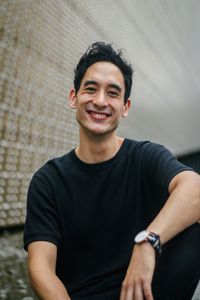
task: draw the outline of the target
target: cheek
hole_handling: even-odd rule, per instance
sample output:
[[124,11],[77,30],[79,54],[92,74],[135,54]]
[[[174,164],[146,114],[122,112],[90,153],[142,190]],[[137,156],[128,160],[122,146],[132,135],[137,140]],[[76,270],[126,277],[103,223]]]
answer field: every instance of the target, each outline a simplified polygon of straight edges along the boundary
[[119,105],[119,107],[117,109],[119,115],[122,115],[124,113],[125,109],[125,107],[121,105]]
[[87,103],[92,101],[93,100],[92,96],[91,96],[87,94],[81,94],[81,95],[78,99],[78,103],[77,104],[80,108],[84,107],[85,103],[86,105]]
[[86,116],[86,111],[85,113],[84,105],[77,105],[76,114],[77,117],[82,118]]

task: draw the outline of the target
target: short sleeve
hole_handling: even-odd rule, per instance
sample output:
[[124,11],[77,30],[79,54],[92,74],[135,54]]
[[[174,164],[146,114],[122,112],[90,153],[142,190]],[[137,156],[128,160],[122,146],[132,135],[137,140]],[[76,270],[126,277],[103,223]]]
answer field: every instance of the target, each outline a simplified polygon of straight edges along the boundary
[[168,194],[168,187],[170,183],[174,176],[175,176],[179,173],[188,170],[193,171],[193,169],[183,164],[177,160],[177,159],[168,149],[161,145],[152,143],[149,150],[148,155],[149,156],[148,163],[148,167],[149,173],[151,180],[152,181],[164,191]]
[[57,214],[57,210],[55,202],[53,190],[47,178],[42,173],[40,174],[34,175],[30,183],[28,191],[27,200],[27,212],[24,230],[24,248],[26,251],[29,243],[36,241],[46,241],[51,242],[58,246],[60,242],[60,236],[58,218]]

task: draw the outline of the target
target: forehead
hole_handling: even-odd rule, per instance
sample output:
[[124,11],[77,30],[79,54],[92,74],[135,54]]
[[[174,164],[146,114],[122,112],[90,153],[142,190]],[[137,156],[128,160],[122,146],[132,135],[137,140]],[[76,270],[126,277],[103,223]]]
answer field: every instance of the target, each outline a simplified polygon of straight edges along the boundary
[[99,84],[117,84],[121,86],[121,88],[124,88],[124,79],[123,75],[121,71],[117,66],[112,63],[108,62],[98,62],[93,64],[87,69],[87,70],[82,80],[82,84],[84,84],[85,81],[89,80],[93,80],[97,82]]

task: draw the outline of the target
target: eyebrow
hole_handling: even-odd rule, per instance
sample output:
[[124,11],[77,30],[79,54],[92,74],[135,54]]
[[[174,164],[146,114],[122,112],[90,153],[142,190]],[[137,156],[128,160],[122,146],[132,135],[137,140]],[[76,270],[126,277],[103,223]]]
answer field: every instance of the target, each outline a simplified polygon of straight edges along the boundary
[[84,87],[86,87],[88,85],[97,85],[98,83],[96,81],[92,80],[88,80],[84,83]]
[[[93,80],[88,80],[84,83],[84,87],[88,86],[89,85],[99,85],[98,82],[97,82]],[[108,85],[110,86],[109,87],[116,89],[119,93],[120,92],[122,91],[122,88],[117,84],[112,83]]]
[[109,86],[117,90],[119,91],[117,92],[121,92],[122,90],[122,89],[119,85],[115,84],[109,84]]

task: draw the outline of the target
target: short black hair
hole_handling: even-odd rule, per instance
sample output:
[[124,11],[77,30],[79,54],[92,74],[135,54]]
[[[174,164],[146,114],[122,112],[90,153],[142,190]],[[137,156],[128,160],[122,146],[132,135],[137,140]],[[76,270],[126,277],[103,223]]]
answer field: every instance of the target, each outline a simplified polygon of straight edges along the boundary
[[80,88],[81,82],[88,68],[93,64],[97,62],[103,61],[110,62],[117,66],[121,71],[123,75],[124,79],[125,89],[124,102],[126,103],[130,95],[132,84],[132,76],[134,71],[133,70],[132,66],[126,60],[123,56],[122,51],[120,50],[114,50],[114,49],[111,43],[97,42],[95,42],[90,46],[80,59],[74,71],[75,74],[74,79],[74,88],[77,94]]

